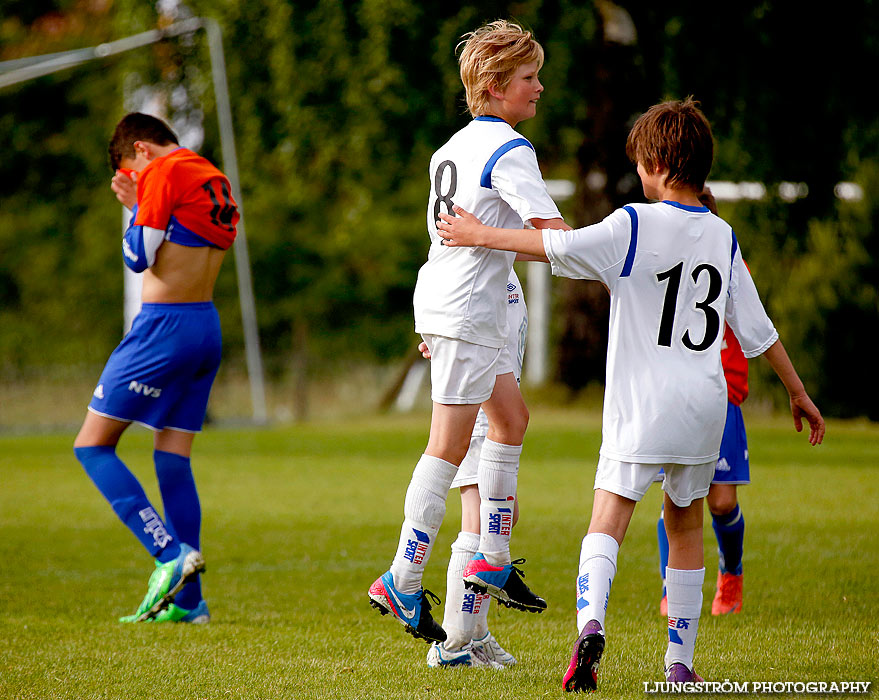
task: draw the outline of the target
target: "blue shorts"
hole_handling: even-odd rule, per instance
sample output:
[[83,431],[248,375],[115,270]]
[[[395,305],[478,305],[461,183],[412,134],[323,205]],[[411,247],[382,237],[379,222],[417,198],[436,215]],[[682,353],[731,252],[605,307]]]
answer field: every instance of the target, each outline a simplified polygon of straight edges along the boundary
[[212,302],[168,304],[143,304],[141,311],[134,320],[130,331],[111,355],[103,371],[88,409],[96,414],[128,422],[137,422],[155,430],[168,428],[188,432],[200,432],[204,420],[209,394],[220,363],[221,353],[221,334],[218,314]]
[[712,483],[741,485],[750,483],[749,466],[749,457],[746,434],[741,407],[728,402],[727,416],[720,449],[720,453]]
[[[728,403],[726,420],[718,459],[711,484],[745,485],[750,483],[749,466],[749,458],[746,433],[740,406]],[[662,481],[665,473],[661,470],[653,481]]]

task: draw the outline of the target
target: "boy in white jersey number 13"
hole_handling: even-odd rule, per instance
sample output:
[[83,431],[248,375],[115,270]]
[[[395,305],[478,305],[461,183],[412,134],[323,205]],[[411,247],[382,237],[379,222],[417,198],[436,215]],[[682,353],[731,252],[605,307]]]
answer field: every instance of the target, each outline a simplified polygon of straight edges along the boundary
[[404,518],[398,548],[389,571],[377,579],[368,591],[372,603],[383,614],[392,613],[414,636],[443,643],[448,635],[433,619],[421,584],[423,573],[444,515],[448,490],[468,449],[480,405],[488,416],[489,427],[479,461],[480,526],[479,549],[464,569],[465,584],[515,608],[540,612],[547,604],[526,587],[511,559],[509,542],[515,505],[519,455],[529,416],[520,394],[507,344],[506,285],[516,254],[486,249],[465,250],[445,247],[435,227],[439,214],[459,203],[494,225],[520,229],[528,222],[537,227],[567,228],[554,202],[547,194],[532,145],[513,129],[518,123],[533,116],[543,89],[537,77],[543,61],[543,49],[528,33],[512,23],[496,21],[468,35],[462,45],[459,68],[473,119],[432,156],[429,173],[430,193],[426,217],[431,241],[428,260],[420,270],[414,296],[415,325],[430,350],[433,412],[428,445],[415,468],[404,501]]
[[457,218],[440,213],[440,231],[448,246],[479,246],[532,254],[550,262],[554,275],[602,281],[612,293],[602,439],[590,527],[582,543],[577,583],[578,635],[563,683],[566,691],[595,690],[598,664],[605,645],[604,622],[619,549],[635,506],[662,467],[666,526],[670,548],[667,572],[668,644],[665,657],[666,679],[675,683],[699,680],[692,668],[704,578],[701,504],[709,489],[717,461],[728,401],[720,355],[724,318],[737,337],[747,358],[764,354],[788,390],[796,429],[801,431],[803,416],[810,422],[809,442],[818,445],[826,430],[820,413],[808,396],[761,303],[730,226],[709,211],[698,199],[713,160],[713,141],[710,126],[693,100],[657,104],[637,120],[628,137],[627,152],[636,166],[647,198],[658,202],[624,206],[599,223],[573,231],[515,231],[489,227],[458,206]]

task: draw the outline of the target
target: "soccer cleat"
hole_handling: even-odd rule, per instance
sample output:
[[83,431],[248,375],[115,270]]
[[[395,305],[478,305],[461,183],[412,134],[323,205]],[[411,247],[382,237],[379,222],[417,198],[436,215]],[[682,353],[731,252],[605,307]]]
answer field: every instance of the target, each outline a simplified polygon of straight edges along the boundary
[[664,594],[660,602],[659,611],[661,616],[667,617],[668,613],[668,601],[667,594]]
[[148,592],[134,615],[119,618],[121,622],[144,622],[152,619],[170,606],[176,595],[186,583],[194,579],[197,575],[205,570],[205,563],[201,552],[182,542],[180,548],[180,553],[176,559],[163,563],[156,561],[156,567],[151,576],[148,585]]
[[502,604],[509,607],[530,612],[542,612],[547,606],[546,601],[533,593],[522,580],[523,572],[514,565],[524,563],[524,559],[515,560],[511,564],[498,567],[489,564],[481,553],[477,553],[467,564],[463,573],[465,587],[480,593],[487,593],[494,597]]
[[[210,614],[207,606],[204,600],[201,600],[195,608],[188,610],[180,607],[173,603],[146,622],[176,622],[194,624],[207,624],[210,620]],[[137,616],[133,615],[120,618],[120,622],[135,622]]]
[[600,623],[596,620],[589,620],[573,646],[571,661],[563,680],[563,687],[566,692],[591,692],[597,690],[597,675],[599,663],[605,646],[605,637]]
[[694,671],[690,669],[683,663],[678,662],[672,664],[666,671],[666,678],[667,682],[675,683],[694,682],[703,682],[703,679],[697,675]]
[[483,638],[472,641],[473,654],[480,652],[489,660],[501,667],[505,667],[514,665],[518,662],[514,656],[503,649],[494,637],[490,631]]
[[443,642],[448,637],[440,625],[435,622],[430,613],[431,605],[427,598],[430,597],[437,606],[441,601],[435,594],[422,588],[414,594],[402,594],[394,586],[392,573],[388,571],[373,583],[368,592],[370,604],[383,615],[390,613],[405,626],[406,632],[417,638],[423,639],[428,642]]
[[427,654],[427,666],[435,668],[466,667],[477,667],[504,668],[500,664],[496,664],[486,657],[484,653],[475,649],[469,644],[457,650],[447,650],[440,644],[433,644]]
[[729,573],[722,573],[718,570],[717,588],[715,596],[712,603],[712,615],[739,614],[742,608],[743,586],[743,574],[736,575]]

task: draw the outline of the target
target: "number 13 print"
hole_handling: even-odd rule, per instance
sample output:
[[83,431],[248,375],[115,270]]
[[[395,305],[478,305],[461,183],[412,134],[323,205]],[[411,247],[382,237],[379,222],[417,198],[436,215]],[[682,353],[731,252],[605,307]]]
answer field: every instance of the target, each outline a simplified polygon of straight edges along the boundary
[[[710,306],[720,295],[722,288],[722,274],[712,265],[704,263],[695,267],[691,274],[693,285],[697,285],[703,272],[707,272],[709,285],[707,293],[703,300],[695,303],[695,307],[704,313],[706,319],[704,335],[700,343],[693,343],[690,336],[690,330],[687,329],[681,339],[686,347],[694,351],[704,351],[715,342],[721,329],[721,319],[716,310]],[[656,275],[658,282],[667,282],[658,337],[658,345],[671,347],[677,299],[681,283],[684,263],[682,262],[672,268]]]

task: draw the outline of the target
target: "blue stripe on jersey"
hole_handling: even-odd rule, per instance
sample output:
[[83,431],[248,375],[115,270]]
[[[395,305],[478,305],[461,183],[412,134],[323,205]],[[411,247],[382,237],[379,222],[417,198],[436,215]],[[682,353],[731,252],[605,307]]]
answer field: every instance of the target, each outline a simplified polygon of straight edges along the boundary
[[697,213],[706,213],[710,210],[705,206],[700,206],[686,205],[678,202],[667,200],[662,200],[662,203],[687,211]]
[[492,189],[491,182],[491,176],[493,168],[496,163],[504,154],[517,147],[522,146],[526,146],[534,150],[532,145],[526,138],[518,138],[510,141],[499,147],[491,156],[488,160],[483,170],[480,180],[480,185],[485,188]]
[[167,229],[166,240],[187,247],[212,247],[220,249],[220,247],[197,234],[180,224],[176,217],[172,216]]
[[630,206],[624,206],[623,209],[629,214],[632,223],[630,241],[625,261],[619,277],[626,277],[630,275],[633,266],[637,244],[638,228],[638,217],[636,211]]
[[479,121],[500,122],[504,122],[504,120],[498,117],[489,115],[481,115],[474,118],[474,121]]
[[731,255],[731,263],[734,262],[735,255],[738,248],[737,238],[735,234],[734,230],[731,229],[732,238]]

